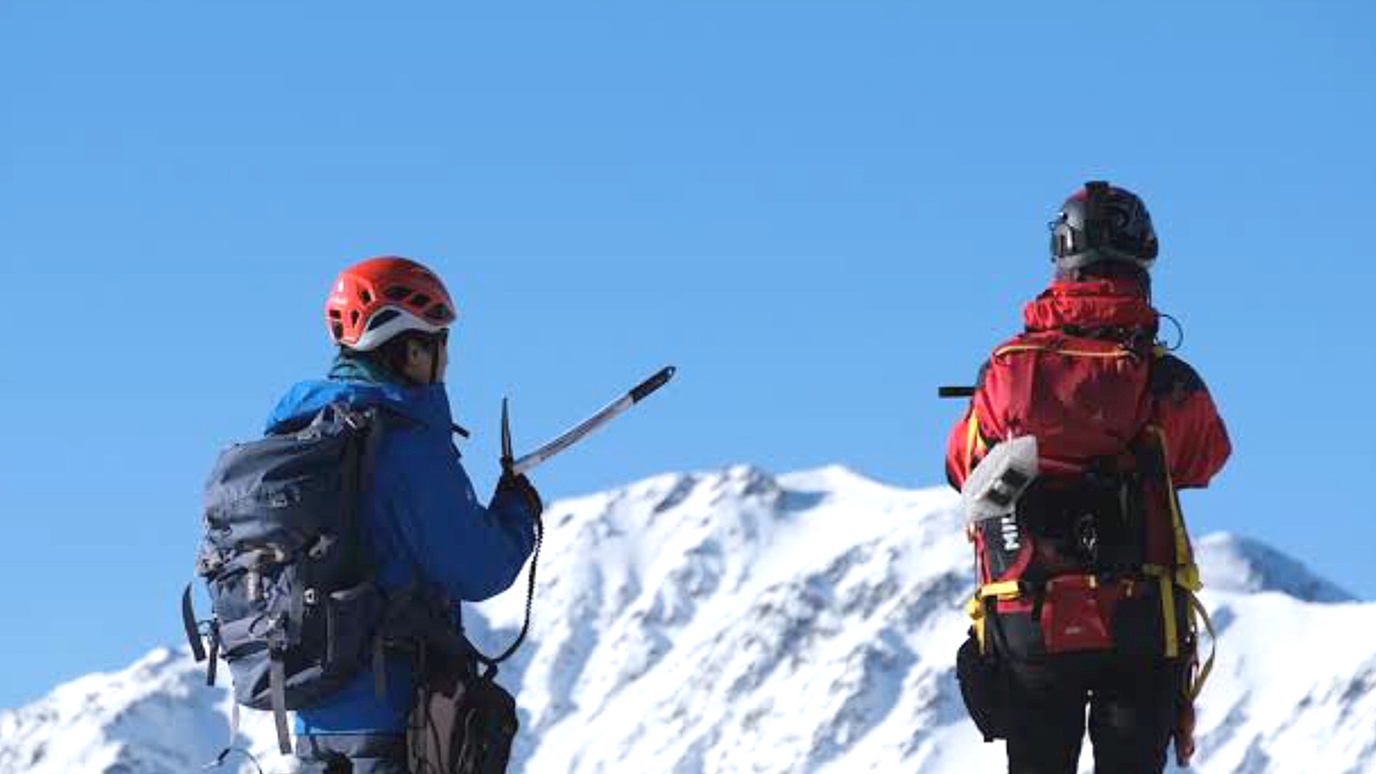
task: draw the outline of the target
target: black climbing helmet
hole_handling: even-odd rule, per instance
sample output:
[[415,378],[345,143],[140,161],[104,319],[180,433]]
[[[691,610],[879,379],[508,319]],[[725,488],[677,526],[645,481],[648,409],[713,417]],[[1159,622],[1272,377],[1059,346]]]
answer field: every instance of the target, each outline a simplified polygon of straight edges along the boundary
[[1112,262],[1132,264],[1144,270],[1151,268],[1158,252],[1158,244],[1148,211],[1141,199],[1128,190],[1110,185],[1104,181],[1091,181],[1065,201],[1056,219],[1050,222],[1052,259],[1060,271],[1077,270],[1093,264]]

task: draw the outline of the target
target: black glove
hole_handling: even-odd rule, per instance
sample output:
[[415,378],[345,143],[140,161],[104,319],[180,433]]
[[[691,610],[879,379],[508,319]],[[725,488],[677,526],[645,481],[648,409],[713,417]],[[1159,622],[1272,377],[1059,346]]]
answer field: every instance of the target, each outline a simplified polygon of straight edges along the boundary
[[496,488],[497,493],[512,492],[518,493],[524,500],[533,517],[538,519],[543,511],[543,504],[539,493],[524,474],[513,475],[510,471],[503,471]]

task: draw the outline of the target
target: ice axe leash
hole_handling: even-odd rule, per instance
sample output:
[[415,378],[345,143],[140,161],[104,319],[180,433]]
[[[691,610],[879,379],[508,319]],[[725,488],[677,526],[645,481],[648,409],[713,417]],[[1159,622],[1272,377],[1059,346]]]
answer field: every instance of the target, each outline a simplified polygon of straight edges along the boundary
[[[509,400],[503,399],[501,417],[501,464],[504,476],[515,478],[537,467],[575,444],[595,430],[621,414],[669,382],[677,370],[671,366],[662,369],[576,426],[530,453],[518,459],[514,458],[510,427]],[[515,641],[497,657],[487,657],[472,647],[476,659],[486,667],[485,676],[490,678],[496,674],[497,666],[515,653],[526,638],[530,625],[536,582],[536,572],[544,531],[542,518],[537,514],[535,521],[535,539],[528,579],[526,607],[522,627]]]

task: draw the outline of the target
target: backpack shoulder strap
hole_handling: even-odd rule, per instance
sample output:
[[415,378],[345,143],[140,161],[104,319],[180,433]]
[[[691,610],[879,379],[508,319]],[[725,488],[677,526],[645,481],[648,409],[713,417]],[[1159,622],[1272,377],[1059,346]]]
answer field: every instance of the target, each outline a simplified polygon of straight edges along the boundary
[[407,419],[383,407],[373,407],[360,412],[338,407],[343,419],[354,431],[353,441],[349,446],[344,464],[343,478],[345,490],[351,492],[352,496],[345,498],[345,509],[342,515],[343,526],[346,534],[355,537],[356,560],[360,566],[370,566],[373,560],[362,520],[363,499],[372,488],[377,458],[382,441],[389,428]]

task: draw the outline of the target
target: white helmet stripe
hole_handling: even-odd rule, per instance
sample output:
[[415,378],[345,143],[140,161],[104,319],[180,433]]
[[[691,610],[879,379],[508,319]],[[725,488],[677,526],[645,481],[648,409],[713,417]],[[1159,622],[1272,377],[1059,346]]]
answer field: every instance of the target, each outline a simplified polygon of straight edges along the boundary
[[[447,326],[428,321],[401,307],[388,305],[371,314],[358,341],[349,348],[359,351],[371,351],[397,335],[413,330],[436,334]],[[374,327],[371,322],[389,310],[397,313],[390,319]]]

